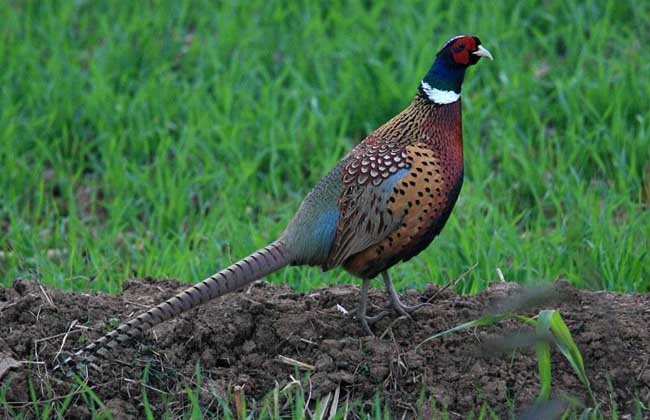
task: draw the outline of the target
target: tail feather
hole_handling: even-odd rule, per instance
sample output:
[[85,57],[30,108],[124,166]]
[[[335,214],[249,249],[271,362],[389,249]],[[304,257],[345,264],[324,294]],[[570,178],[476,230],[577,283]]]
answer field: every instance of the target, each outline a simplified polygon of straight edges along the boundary
[[225,269],[213,275],[127,322],[121,325],[116,329],[90,344],[65,360],[61,365],[67,365],[74,361],[79,360],[93,361],[98,356],[105,357],[114,349],[118,348],[134,338],[142,335],[148,330],[157,325],[218,297],[235,291],[286,266],[290,263],[289,256],[282,242],[276,241]]

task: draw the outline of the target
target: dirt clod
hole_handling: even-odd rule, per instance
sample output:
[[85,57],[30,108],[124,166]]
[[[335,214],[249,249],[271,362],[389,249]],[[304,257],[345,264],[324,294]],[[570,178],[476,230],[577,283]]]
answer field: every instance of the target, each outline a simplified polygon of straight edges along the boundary
[[[525,291],[515,284],[496,284],[478,296],[459,296],[431,285],[421,295],[409,290],[403,298],[410,305],[436,297],[410,320],[388,316],[373,327],[378,337],[363,337],[357,322],[337,308],[354,309],[359,289],[353,286],[335,286],[304,294],[296,293],[287,287],[258,282],[247,291],[226,296],[161,325],[138,342],[96,362],[101,370],[89,370],[88,384],[109,411],[120,418],[141,418],[144,414],[144,393],[157,415],[171,409],[176,415],[189,405],[187,390],[198,387],[201,404],[218,406],[217,398],[231,399],[235,390],[250,399],[249,407],[255,408],[277,385],[281,389],[298,378],[310,392],[312,401],[340,389],[341,394],[370,403],[379,390],[395,415],[414,415],[423,395],[427,412],[433,402],[463,416],[485,404],[503,415],[530,406],[540,390],[531,332],[512,320],[495,326],[449,335],[415,348],[419,343],[438,332],[503,308],[515,308],[519,313],[533,315],[541,308],[559,308],[579,347],[598,402],[609,408],[615,395],[618,413],[635,413],[634,401],[650,395],[650,334],[650,296],[579,291],[561,281],[547,291]],[[13,410],[30,409],[30,381],[40,400],[57,399],[79,386],[51,372],[56,354],[74,351],[116,327],[115,319],[125,320],[187,287],[173,280],[145,280],[128,282],[121,295],[78,294],[40,288],[36,283],[20,280],[11,288],[0,288],[0,349],[5,358],[20,362],[20,366],[12,366],[0,380]],[[588,401],[586,391],[560,353],[553,352],[553,396],[558,402],[564,394]],[[83,398],[75,398],[67,415],[82,418],[89,412]],[[370,293],[375,312],[383,303],[385,296],[379,289]],[[196,378],[197,364],[202,368],[200,380]],[[302,364],[286,364],[287,358]]]

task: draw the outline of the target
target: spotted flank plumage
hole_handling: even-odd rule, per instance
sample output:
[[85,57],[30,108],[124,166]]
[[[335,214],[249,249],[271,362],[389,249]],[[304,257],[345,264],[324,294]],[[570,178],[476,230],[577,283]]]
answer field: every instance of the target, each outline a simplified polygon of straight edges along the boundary
[[417,97],[407,109],[377,130],[351,152],[342,170],[343,191],[339,200],[340,216],[332,251],[324,269],[342,265],[351,273],[362,278],[371,278],[398,262],[411,258],[427,246],[444,226],[458,195],[463,174],[462,133],[460,127],[460,104],[442,107],[431,103],[425,98]]

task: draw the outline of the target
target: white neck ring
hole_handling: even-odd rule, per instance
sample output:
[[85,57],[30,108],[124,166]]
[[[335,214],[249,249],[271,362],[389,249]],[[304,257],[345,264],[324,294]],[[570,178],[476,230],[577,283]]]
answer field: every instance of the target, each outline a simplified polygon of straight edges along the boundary
[[453,91],[442,90],[434,88],[424,81],[421,81],[421,86],[424,92],[431,101],[437,104],[449,104],[458,101],[460,98],[460,94]]

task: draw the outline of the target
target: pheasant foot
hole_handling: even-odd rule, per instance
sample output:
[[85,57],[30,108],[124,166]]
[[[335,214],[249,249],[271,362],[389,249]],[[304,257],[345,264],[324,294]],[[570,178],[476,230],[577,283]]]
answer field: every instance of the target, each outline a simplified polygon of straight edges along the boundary
[[411,306],[403,304],[399,298],[399,296],[396,291],[389,274],[387,270],[382,272],[382,277],[384,281],[386,289],[389,295],[389,300],[386,306],[391,308],[400,315],[409,318],[411,314],[425,306],[430,306],[430,303],[423,303]]

